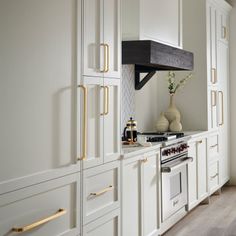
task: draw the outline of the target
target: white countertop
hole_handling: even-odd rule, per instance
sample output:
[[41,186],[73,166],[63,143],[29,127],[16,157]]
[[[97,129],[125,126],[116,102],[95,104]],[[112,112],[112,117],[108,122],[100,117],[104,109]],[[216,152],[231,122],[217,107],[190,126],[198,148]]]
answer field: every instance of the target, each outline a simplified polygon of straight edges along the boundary
[[[161,143],[152,143],[152,146],[146,147],[144,147],[140,145],[136,146],[132,146],[124,145],[122,147],[122,152],[121,154],[123,159],[129,158],[133,156],[140,155],[145,154],[143,153],[151,152],[151,151],[159,149],[162,145]],[[189,139],[196,138],[200,136],[206,135],[210,132],[208,131],[185,131],[185,136],[189,137]]]

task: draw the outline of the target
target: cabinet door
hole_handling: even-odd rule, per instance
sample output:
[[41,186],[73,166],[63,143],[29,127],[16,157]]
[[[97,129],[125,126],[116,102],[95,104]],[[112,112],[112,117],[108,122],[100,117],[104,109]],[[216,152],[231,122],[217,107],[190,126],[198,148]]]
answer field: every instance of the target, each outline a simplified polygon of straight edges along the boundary
[[141,216],[141,172],[140,157],[136,157],[131,161],[124,161],[123,167],[122,182],[123,189],[122,190],[122,236],[141,236],[142,229]]
[[103,89],[104,95],[105,96],[103,109],[104,109],[103,117],[104,121],[104,162],[107,162],[115,160],[119,158],[120,156],[120,146],[121,142],[120,137],[120,80],[116,79],[109,79],[105,78],[104,81],[104,85]]
[[197,167],[198,173],[197,171],[198,179],[198,200],[204,199],[207,196],[208,192],[208,188],[207,168],[207,154],[206,139],[204,138],[198,141],[197,142]]
[[196,146],[196,142],[193,142],[189,144],[188,155],[193,158],[193,161],[188,164],[188,207],[190,211],[195,205],[198,199],[197,188],[197,182],[198,184],[197,177],[197,165]]
[[120,0],[104,0],[104,43],[107,47],[108,51],[108,71],[103,75],[106,77],[111,77],[120,78],[121,76],[121,41],[120,30],[121,32],[120,25]]
[[228,75],[229,77],[228,71],[229,67],[228,66],[228,57],[229,55],[228,48],[227,44],[223,43],[224,42],[219,41],[218,46],[218,51],[220,56],[219,59],[218,64],[219,70],[218,72],[220,77],[222,78],[219,87],[218,97],[219,101],[219,124],[220,146],[220,174],[221,184],[223,184],[229,180],[229,151],[228,153],[229,147],[228,145],[229,141],[229,126],[228,128],[229,121],[228,112],[229,114],[228,103],[229,100],[228,95],[229,97],[228,90]]
[[147,162],[145,158],[143,162],[142,160],[143,175],[142,188],[143,201],[142,199],[143,205],[142,207],[143,211],[142,215],[143,221],[143,234],[144,236],[148,236],[157,235],[157,233],[159,226],[158,211],[159,213],[158,206],[159,208],[158,202],[160,201],[158,191],[159,193],[158,185],[159,187],[160,180],[160,176],[158,176],[159,171],[158,170],[160,160],[159,159],[159,154],[155,154],[147,158]]
[[207,5],[207,15],[208,33],[208,42],[210,49],[210,79],[209,84],[216,84],[217,82],[217,10],[215,6],[210,4],[211,5]]
[[83,61],[82,59],[83,67],[83,75],[90,76],[99,76],[99,77],[103,76],[102,70],[104,69],[104,53],[105,49],[103,44],[103,0],[84,0],[83,3]]
[[76,33],[80,26],[77,22],[76,13],[77,9],[75,0],[63,0],[33,1],[29,0],[19,1],[10,0],[8,1],[0,1],[0,79],[0,105],[1,109],[0,140],[1,159],[4,164],[0,165],[0,182],[54,169],[74,164],[76,160],[76,141],[75,136],[76,125],[74,104],[76,104],[76,71],[75,67],[76,57]]
[[[83,166],[85,168],[87,168],[98,165],[103,163],[103,118],[102,114],[103,108],[102,109],[103,103],[103,94],[102,83],[100,82],[104,80],[100,78],[84,77],[84,85],[87,90],[87,100],[85,104],[83,104],[83,99],[81,99],[83,105],[81,107],[81,111],[80,115],[86,119],[87,120],[81,119],[81,126],[82,128],[80,132],[81,138],[81,157],[84,157]],[[83,131],[85,125],[85,130],[86,134],[85,135]],[[84,112],[86,113],[84,117]]]
[[177,47],[182,47],[182,0],[140,0],[140,33],[141,39],[145,40],[152,40]]

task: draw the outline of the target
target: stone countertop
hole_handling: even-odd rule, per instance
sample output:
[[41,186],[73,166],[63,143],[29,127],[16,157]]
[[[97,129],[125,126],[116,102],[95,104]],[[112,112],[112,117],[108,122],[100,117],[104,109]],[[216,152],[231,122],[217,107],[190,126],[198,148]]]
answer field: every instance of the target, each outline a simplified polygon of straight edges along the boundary
[[[145,147],[140,145],[135,146],[131,146],[123,145],[122,148],[122,152],[121,154],[123,159],[129,158],[133,156],[145,154],[145,153],[153,151],[158,149],[162,147],[162,144],[160,143],[152,143],[152,146]],[[208,131],[186,131],[184,132],[187,137],[189,137],[189,139],[194,138],[200,137],[201,136],[206,135],[210,132]]]

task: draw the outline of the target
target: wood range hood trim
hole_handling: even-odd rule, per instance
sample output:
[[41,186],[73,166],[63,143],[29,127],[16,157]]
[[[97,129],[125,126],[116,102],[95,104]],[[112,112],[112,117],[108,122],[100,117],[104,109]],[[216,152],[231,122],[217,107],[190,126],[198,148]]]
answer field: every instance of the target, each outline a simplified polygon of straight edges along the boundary
[[[157,71],[170,71],[168,70],[177,71],[192,71],[194,64],[194,58],[193,53],[188,51],[177,48],[149,40],[137,40],[133,41],[122,41],[122,64],[135,64],[135,89],[140,90],[153,76]],[[147,73],[147,75],[141,80],[139,75],[142,73]]]

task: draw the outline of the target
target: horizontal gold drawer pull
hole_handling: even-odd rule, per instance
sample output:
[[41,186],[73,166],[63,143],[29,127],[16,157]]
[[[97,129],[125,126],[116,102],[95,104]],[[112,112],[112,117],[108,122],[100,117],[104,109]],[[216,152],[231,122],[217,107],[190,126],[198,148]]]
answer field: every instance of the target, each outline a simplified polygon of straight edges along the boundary
[[217,177],[218,175],[218,173],[217,173],[213,176],[211,176],[211,179],[213,179]]
[[148,162],[148,158],[144,158],[146,159],[142,159],[141,162],[144,163]]
[[218,147],[218,144],[216,144],[209,147],[212,149],[216,147]]
[[33,229],[41,225],[49,222],[56,219],[61,216],[65,214],[66,214],[66,210],[64,209],[59,209],[56,213],[44,219],[38,221],[29,225],[17,228],[17,227],[12,228],[12,232],[15,232],[20,233],[28,231]]
[[105,193],[113,190],[114,188],[114,186],[110,185],[110,186],[98,192],[90,193],[91,196],[99,196]]

